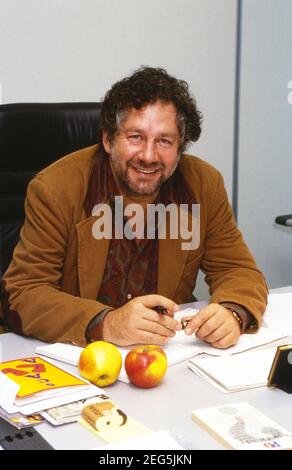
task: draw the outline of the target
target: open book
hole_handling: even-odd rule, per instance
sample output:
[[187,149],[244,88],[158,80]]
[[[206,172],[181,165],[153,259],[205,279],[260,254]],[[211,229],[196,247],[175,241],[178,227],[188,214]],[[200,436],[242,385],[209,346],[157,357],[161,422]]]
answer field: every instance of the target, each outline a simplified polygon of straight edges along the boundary
[[199,409],[192,411],[192,420],[208,432],[222,444],[229,449],[242,450],[267,450],[292,449],[292,434],[267,416],[249,404],[244,402],[235,403],[218,406]]

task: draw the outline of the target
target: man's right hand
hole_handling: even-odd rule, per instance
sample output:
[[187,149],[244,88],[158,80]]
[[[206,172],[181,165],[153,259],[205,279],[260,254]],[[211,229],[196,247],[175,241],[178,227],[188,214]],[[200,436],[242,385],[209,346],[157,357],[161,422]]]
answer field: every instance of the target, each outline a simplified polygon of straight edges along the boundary
[[[175,336],[175,332],[181,330],[181,323],[174,319],[174,314],[178,309],[178,305],[169,299],[160,295],[152,294],[135,298],[120,308],[108,312],[103,321],[102,329],[103,331],[103,340],[108,341],[121,346],[125,346],[135,344],[153,344],[162,345],[167,343],[169,339]],[[167,314],[158,313],[152,309],[156,306],[164,307],[167,311]]]

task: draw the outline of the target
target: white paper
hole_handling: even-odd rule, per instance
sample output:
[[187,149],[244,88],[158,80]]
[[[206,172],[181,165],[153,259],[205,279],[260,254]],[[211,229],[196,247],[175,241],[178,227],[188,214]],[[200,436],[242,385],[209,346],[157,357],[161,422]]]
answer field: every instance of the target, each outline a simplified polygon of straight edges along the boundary
[[220,390],[226,393],[264,386],[267,385],[268,376],[276,353],[277,347],[253,351],[249,351],[234,355],[219,357],[212,357],[208,356],[192,358],[188,363],[191,370],[205,380],[213,385]]
[[72,344],[64,343],[55,343],[53,344],[49,344],[44,346],[40,346],[36,347],[35,352],[37,354],[52,358],[65,363],[76,366],[78,365],[80,355],[84,348]]
[[265,323],[269,328],[274,329],[280,329],[288,335],[292,335],[292,293],[281,293],[276,294],[268,294],[268,304],[263,318]]
[[287,333],[280,329],[271,329],[266,327],[262,327],[255,333],[247,333],[241,335],[237,344],[226,349],[219,349],[215,348],[211,345],[206,343],[201,343],[200,348],[200,352],[215,356],[227,356],[250,350],[260,346],[272,343],[287,336]]

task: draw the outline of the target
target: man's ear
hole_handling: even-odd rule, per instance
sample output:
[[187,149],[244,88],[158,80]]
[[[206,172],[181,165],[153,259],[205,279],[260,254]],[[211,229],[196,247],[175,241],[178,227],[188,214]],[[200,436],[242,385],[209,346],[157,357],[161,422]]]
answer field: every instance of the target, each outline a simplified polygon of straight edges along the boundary
[[111,144],[109,136],[107,131],[103,129],[102,140],[104,148],[109,155],[111,152]]

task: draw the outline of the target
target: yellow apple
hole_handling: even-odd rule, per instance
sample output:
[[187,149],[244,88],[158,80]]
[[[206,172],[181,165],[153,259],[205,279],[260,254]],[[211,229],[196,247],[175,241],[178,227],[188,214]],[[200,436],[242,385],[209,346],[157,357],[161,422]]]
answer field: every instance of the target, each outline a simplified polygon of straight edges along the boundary
[[86,346],[82,352],[79,359],[79,369],[81,376],[99,387],[104,387],[113,384],[118,378],[122,365],[122,357],[118,348],[112,344],[104,341],[95,341]]
[[142,345],[131,350],[127,355],[125,359],[125,369],[130,381],[135,385],[142,388],[148,388],[153,387],[159,384],[163,378],[167,370],[167,358],[165,353],[161,347],[156,345]]

